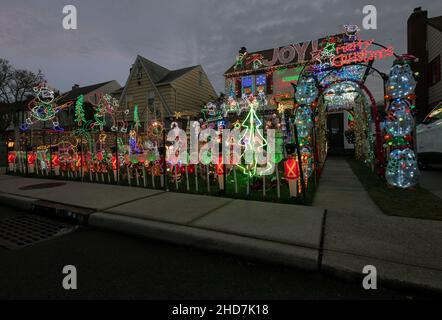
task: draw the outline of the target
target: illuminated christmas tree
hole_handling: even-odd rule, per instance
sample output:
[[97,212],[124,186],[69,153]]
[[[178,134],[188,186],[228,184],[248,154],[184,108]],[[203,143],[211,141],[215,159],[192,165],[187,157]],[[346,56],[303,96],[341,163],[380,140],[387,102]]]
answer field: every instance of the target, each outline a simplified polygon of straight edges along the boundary
[[141,127],[139,116],[138,109],[138,105],[135,105],[134,110],[134,126],[135,130],[138,130],[139,127]]
[[75,122],[76,122],[78,126],[82,126],[83,123],[86,122],[85,115],[83,107],[84,100],[84,96],[83,95],[79,95],[81,96],[78,96],[75,107]]
[[247,159],[247,155],[252,155],[253,159],[250,163],[247,163],[238,165],[243,171],[247,175],[250,177],[257,175],[258,168],[262,169],[258,174],[263,175],[274,167],[268,161],[262,168],[257,158],[259,153],[261,153],[267,145],[267,141],[264,137],[260,128],[262,126],[262,122],[257,115],[256,111],[259,106],[259,104],[256,98],[252,96],[247,99],[249,106],[249,111],[245,119],[242,123],[242,127],[245,128],[240,140],[240,144],[244,147],[244,151],[241,157]]

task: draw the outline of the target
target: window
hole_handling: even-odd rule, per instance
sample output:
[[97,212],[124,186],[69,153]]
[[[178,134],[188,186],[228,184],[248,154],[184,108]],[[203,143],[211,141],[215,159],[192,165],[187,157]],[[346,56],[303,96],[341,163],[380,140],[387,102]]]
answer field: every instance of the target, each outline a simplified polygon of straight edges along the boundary
[[253,92],[253,76],[245,76],[243,77],[242,78],[242,92],[248,95],[252,94]]
[[267,91],[267,78],[265,74],[261,74],[256,76],[255,80],[257,91],[258,92],[262,91],[265,92]]
[[429,85],[432,86],[438,83],[441,79],[441,66],[440,55],[437,56],[437,57],[432,60],[429,64]]
[[148,106],[152,106],[154,102],[155,98],[155,91],[153,90],[149,90],[147,96],[147,98]]

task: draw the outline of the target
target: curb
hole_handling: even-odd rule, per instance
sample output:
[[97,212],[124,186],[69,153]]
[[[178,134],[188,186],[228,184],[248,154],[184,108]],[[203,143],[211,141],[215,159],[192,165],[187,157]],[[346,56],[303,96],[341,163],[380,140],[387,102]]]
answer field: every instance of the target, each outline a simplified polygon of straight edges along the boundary
[[[346,261],[350,264],[345,265],[331,261],[325,248],[321,263],[319,263],[320,249],[307,248],[237,235],[182,225],[135,218],[100,212],[88,212],[88,219],[81,224],[100,229],[115,231],[128,235],[145,238],[217,252],[235,255],[269,263],[289,266],[311,271],[318,271],[346,281],[361,281],[364,276],[361,266],[371,264],[378,266],[378,284],[382,283],[392,288],[403,289],[410,289],[426,293],[430,292],[442,297],[442,275],[440,281],[433,282],[434,278],[425,277],[435,270],[415,267],[413,271],[408,266],[367,257],[350,255],[336,252],[347,256]],[[78,224],[78,219],[73,219],[72,211],[66,210],[64,205],[32,198],[4,193],[0,193],[0,204],[26,211],[36,213],[36,208],[42,208],[49,217],[56,218],[64,218]],[[383,272],[389,268],[407,270],[406,277],[399,277],[391,272]],[[73,208],[80,210],[89,210],[84,208]],[[423,279],[418,275],[424,275]],[[390,273],[386,277],[385,273]]]
[[87,225],[88,217],[96,210],[65,205],[57,203],[38,199],[15,195],[14,194],[0,193],[0,204],[20,210],[25,211],[57,220],[62,220],[65,222],[80,225]]
[[15,208],[19,210],[29,211],[33,211],[35,203],[39,201],[38,199],[9,194],[4,193],[0,193],[0,204],[2,204],[6,206]]
[[98,212],[91,215],[89,219],[89,226],[121,232],[127,234],[158,240],[175,244],[191,246],[201,249],[226,253],[268,262],[298,267],[305,270],[318,271],[317,261],[318,253],[318,249],[314,249],[299,247],[293,245],[277,243],[271,241],[256,239],[209,230],[180,225],[140,219],[112,214]]
[[377,271],[377,279],[378,285],[400,289],[410,289],[424,293],[433,293],[442,297],[442,271],[421,266],[415,266],[369,257],[337,252],[332,253],[325,251],[325,256],[322,265],[321,271],[332,276],[340,278],[349,281],[360,281],[362,287],[362,279],[367,275],[362,273],[363,266],[372,265],[376,267]]

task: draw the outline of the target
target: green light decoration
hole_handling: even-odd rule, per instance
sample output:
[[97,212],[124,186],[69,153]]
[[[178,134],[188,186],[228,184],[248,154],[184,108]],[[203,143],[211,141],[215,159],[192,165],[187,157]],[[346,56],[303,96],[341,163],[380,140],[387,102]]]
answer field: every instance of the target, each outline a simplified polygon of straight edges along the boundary
[[[242,127],[246,129],[240,140],[240,144],[245,148],[243,154],[242,152],[241,158],[244,158],[247,153],[253,153],[253,160],[248,164],[238,164],[237,166],[242,170],[244,174],[250,177],[256,176],[257,174],[258,165],[257,152],[261,152],[267,144],[267,141],[262,134],[262,130],[260,130],[262,123],[256,113],[256,109],[259,105],[255,97],[252,101],[248,100],[249,102],[249,111],[245,119],[242,123]],[[273,169],[273,165],[271,163],[267,162],[260,175],[265,175],[268,171]],[[261,143],[257,147],[255,142]]]
[[86,122],[84,110],[83,105],[84,101],[84,97],[85,96],[81,95],[77,97],[77,99],[75,107],[75,122],[76,122],[78,126],[82,126],[82,124]]
[[141,126],[141,125],[139,117],[138,109],[138,105],[135,105],[134,108],[134,127],[137,131]]
[[276,132],[275,139],[275,146],[274,163],[278,163],[284,159],[283,146],[284,148],[284,139],[283,134],[281,130],[277,130]]
[[91,125],[91,121],[89,119],[88,121],[84,121],[81,126],[80,126],[76,129],[72,131],[72,136],[76,138],[78,141],[83,140],[83,142],[86,142],[89,148],[89,150],[92,150],[92,139],[90,129]]

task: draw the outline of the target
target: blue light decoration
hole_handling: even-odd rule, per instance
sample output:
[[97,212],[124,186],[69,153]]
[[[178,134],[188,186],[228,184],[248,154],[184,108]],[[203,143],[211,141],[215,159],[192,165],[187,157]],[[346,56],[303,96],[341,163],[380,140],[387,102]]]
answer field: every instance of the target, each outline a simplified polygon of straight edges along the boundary
[[389,79],[387,83],[387,93],[391,99],[404,98],[414,92],[416,86],[416,82],[414,78],[409,64],[400,64],[398,63],[393,66],[390,72]]
[[407,188],[415,186],[418,182],[420,173],[419,172],[415,155],[410,143],[413,139],[412,134],[414,127],[414,119],[411,113],[412,106],[410,102],[414,97],[414,91],[416,84],[413,74],[407,60],[401,58],[396,61],[391,69],[386,89],[386,98],[390,100],[387,110],[387,119],[385,129],[386,133],[384,137],[387,143],[392,149],[390,153],[385,175],[387,182],[391,185],[402,188]]
[[309,75],[310,76],[304,76],[298,83],[295,95],[296,101],[297,101],[299,105],[310,105],[316,98],[318,94],[318,91],[314,77]]
[[267,79],[265,74],[259,74],[261,75],[257,75],[255,79],[256,89],[257,87],[257,92],[264,92],[266,91],[266,87]]
[[389,160],[386,172],[386,179],[389,184],[399,187],[403,188],[407,188],[412,187],[418,183],[419,177],[419,172],[414,152],[409,148],[407,148],[402,150],[398,149],[393,150],[390,154],[390,160]]
[[266,75],[264,74],[260,74],[262,75],[257,75],[256,78],[256,85],[259,86],[265,86],[266,84]]
[[245,94],[249,95],[253,93],[253,76],[245,76],[243,77],[242,78],[242,90]]
[[398,98],[392,101],[390,107],[391,117],[387,118],[386,125],[386,132],[394,137],[401,136],[406,136],[411,134],[413,130],[414,126],[414,119],[411,113],[409,102],[407,100]]
[[295,94],[295,99],[299,105],[296,110],[294,122],[295,121],[298,136],[297,147],[300,148],[302,161],[301,166],[303,167],[304,181],[307,186],[309,176],[310,176],[313,171],[313,164],[312,157],[313,153],[310,145],[311,139],[311,133],[313,125],[311,105],[316,99],[318,95],[318,91],[313,74],[308,73],[302,77],[298,83]]

